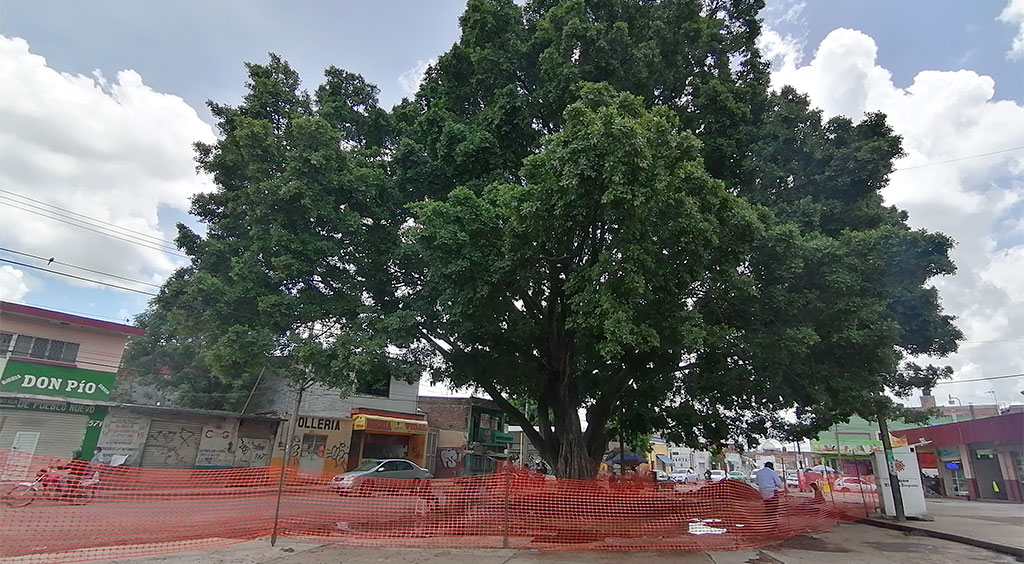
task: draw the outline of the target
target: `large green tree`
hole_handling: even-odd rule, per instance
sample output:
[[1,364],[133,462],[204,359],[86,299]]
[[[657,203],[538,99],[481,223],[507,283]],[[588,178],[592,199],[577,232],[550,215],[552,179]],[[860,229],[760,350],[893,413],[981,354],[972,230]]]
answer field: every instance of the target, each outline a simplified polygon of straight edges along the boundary
[[[944,375],[940,369],[905,364],[907,356],[949,354],[959,335],[927,280],[953,271],[948,237],[909,229],[904,213],[884,206],[880,195],[901,145],[882,115],[824,120],[797,92],[770,92],[767,67],[756,48],[761,0],[537,0],[520,7],[507,0],[469,0],[459,41],[430,68],[415,98],[386,111],[376,102],[376,89],[357,76],[332,67],[312,96],[302,91],[293,69],[273,55],[267,65],[249,64],[248,94],[237,108],[211,104],[222,135],[218,143],[198,146],[200,168],[212,174],[218,190],[196,198],[192,211],[209,226],[205,236],[183,229],[178,241],[194,260],[163,289],[156,306],[176,312],[184,331],[203,338],[215,374],[251,373],[256,359],[288,357],[298,376],[345,388],[356,377],[414,377],[425,368],[435,379],[482,388],[519,423],[558,476],[583,477],[594,474],[613,427],[641,433],[657,430],[688,444],[723,444],[776,433],[806,435],[855,413],[871,416],[891,408],[885,393],[905,394]],[[516,405],[535,407],[528,419]]]

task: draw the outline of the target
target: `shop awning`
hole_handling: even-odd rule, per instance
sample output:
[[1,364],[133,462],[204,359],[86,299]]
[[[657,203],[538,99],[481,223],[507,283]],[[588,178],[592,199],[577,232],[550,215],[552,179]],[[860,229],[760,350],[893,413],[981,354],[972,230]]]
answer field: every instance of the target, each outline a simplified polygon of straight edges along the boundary
[[376,433],[405,434],[403,435],[416,434],[426,434],[428,430],[427,421],[362,414],[357,414],[353,416],[353,422],[352,429]]
[[672,461],[670,457],[662,454],[656,454],[656,458],[664,464],[668,466],[674,466],[674,462]]

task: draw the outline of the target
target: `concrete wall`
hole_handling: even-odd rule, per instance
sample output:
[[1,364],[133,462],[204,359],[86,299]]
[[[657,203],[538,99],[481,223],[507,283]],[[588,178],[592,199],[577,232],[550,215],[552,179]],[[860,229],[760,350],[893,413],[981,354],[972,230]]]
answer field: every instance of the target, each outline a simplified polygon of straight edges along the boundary
[[12,333],[76,343],[80,345],[76,366],[85,369],[116,373],[119,365],[128,336],[99,330],[45,320],[5,314],[0,317],[0,325],[4,332]]
[[[102,447],[105,456],[127,455],[126,466],[139,466],[142,452],[150,438],[148,434],[152,420],[173,421],[194,425],[202,425],[200,436],[186,439],[198,441],[199,455],[189,464],[199,467],[248,467],[265,466],[270,463],[270,450],[275,431],[273,422],[254,420],[247,421],[217,414],[184,413],[167,410],[155,410],[138,407],[132,408],[115,407],[111,409],[102,423],[97,446]],[[170,443],[179,443],[182,437],[175,437]]]
[[[304,392],[300,410],[300,414],[326,417],[349,418],[353,408],[375,409],[405,413],[416,413],[418,402],[418,383],[412,384],[395,380],[391,380],[388,398],[356,394],[342,398],[338,390],[317,384]],[[282,379],[267,379],[260,387],[260,397],[258,401],[258,411],[288,414],[294,409],[295,393]]]

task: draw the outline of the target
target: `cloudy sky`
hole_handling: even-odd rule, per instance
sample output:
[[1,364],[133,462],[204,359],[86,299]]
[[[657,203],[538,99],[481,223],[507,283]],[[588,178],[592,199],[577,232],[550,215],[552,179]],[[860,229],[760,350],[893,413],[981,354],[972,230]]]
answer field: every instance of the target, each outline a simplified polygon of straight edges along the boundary
[[[263,61],[270,50],[284,56],[314,88],[323,68],[332,64],[360,73],[380,87],[383,105],[389,106],[414,91],[424,65],[455,42],[464,1],[311,1],[297,11],[279,2],[255,1],[144,3],[122,0],[88,3],[71,0],[5,1],[0,28],[0,250],[0,296],[4,299],[122,322],[144,308],[149,295],[183,259],[169,244],[176,221],[187,220],[188,197],[211,186],[194,172],[190,143],[214,138],[206,99],[235,104],[242,94],[245,61]],[[769,0],[762,48],[773,58],[775,85],[793,84],[829,115],[861,116],[865,111],[884,111],[903,138],[907,153],[884,196],[908,211],[912,225],[946,232],[956,239],[957,276],[937,281],[947,310],[958,316],[967,340],[950,362],[961,380],[1024,373],[1024,107],[1024,0],[808,2]],[[991,403],[991,389],[1002,403],[1021,399],[1024,377],[941,386],[935,392],[943,402],[952,393],[965,403]],[[135,290],[98,286],[45,272],[40,267]]]

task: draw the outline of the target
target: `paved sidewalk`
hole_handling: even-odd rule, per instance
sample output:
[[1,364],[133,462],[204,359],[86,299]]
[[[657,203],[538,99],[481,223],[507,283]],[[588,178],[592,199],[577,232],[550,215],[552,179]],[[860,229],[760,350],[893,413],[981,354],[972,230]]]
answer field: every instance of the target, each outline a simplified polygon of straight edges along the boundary
[[[116,560],[121,564],[334,564],[341,562],[348,564],[651,564],[662,562],[677,564],[820,564],[824,562],[870,564],[954,564],[977,563],[999,564],[1015,562],[1012,557],[949,541],[909,535],[858,524],[843,524],[823,534],[795,537],[779,544],[759,549],[734,551],[695,552],[544,552],[531,550],[429,549],[374,549],[312,544],[282,540],[276,548],[270,547],[266,539],[217,549],[154,557]],[[19,559],[0,560],[15,564]]]
[[[1017,555],[1024,555],[1024,504],[944,499],[927,499],[928,514],[934,521],[908,521],[899,525],[927,534],[936,533],[943,538],[962,537],[964,542],[974,541],[982,545],[997,545],[1011,550],[1015,549]],[[882,522],[883,518],[870,520],[874,522]]]

